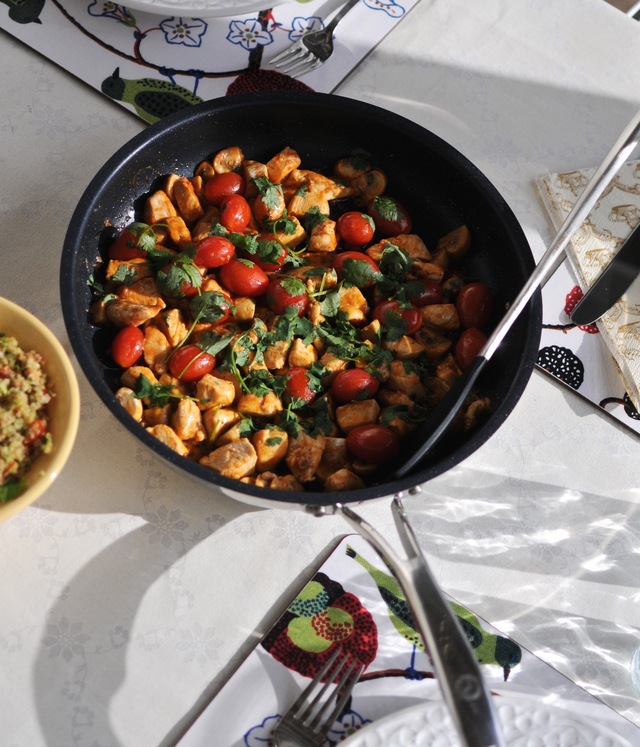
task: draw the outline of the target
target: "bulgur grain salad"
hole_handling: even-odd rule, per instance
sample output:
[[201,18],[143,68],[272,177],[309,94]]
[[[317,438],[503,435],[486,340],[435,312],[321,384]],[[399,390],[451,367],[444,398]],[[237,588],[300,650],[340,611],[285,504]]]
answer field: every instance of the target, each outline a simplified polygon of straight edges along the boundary
[[48,423],[47,406],[53,396],[48,387],[42,356],[34,351],[24,351],[14,337],[0,333],[0,504],[16,498],[25,489],[25,475],[34,459],[41,453],[49,453],[53,445]]

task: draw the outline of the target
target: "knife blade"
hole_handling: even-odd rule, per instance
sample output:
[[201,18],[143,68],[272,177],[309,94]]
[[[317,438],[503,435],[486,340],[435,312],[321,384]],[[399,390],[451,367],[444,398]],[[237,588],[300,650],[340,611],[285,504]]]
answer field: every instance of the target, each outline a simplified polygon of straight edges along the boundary
[[580,326],[594,322],[609,310],[620,298],[638,276],[640,272],[640,223],[626,239],[611,261],[577,304],[570,315],[571,322]]

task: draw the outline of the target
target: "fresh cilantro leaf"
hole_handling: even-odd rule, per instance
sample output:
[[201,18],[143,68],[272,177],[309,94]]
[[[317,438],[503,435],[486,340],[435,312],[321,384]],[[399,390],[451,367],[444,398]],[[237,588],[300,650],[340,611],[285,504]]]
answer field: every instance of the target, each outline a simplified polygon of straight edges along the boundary
[[281,185],[274,184],[267,177],[261,176],[253,179],[253,182],[256,186],[264,204],[269,210],[277,207],[282,204],[282,199],[283,191]]
[[303,220],[303,224],[307,232],[311,232],[314,227],[328,220],[328,216],[321,212],[317,206],[313,206],[304,216]]
[[276,233],[281,233],[287,235],[292,235],[296,233],[298,227],[296,222],[288,216],[286,212],[278,219],[271,222],[267,222],[267,226]]
[[395,245],[391,243],[387,243],[383,251],[379,264],[380,271],[388,278],[395,281],[401,280],[405,271],[410,269],[412,262],[408,253]]
[[274,447],[278,446],[283,442],[283,438],[280,436],[270,436],[264,442],[266,446],[270,447]]
[[341,273],[341,277],[344,282],[359,288],[363,288],[370,287],[372,284],[380,282],[383,278],[382,273],[377,271],[365,260],[347,258],[342,265]]
[[321,434],[327,436],[332,435],[335,431],[335,426],[331,416],[331,411],[327,397],[324,396],[317,399],[307,408],[307,412],[311,414],[312,425],[310,435],[316,435]]
[[235,232],[228,234],[227,238],[229,239],[236,249],[247,252],[248,253],[254,255],[258,254],[258,237],[254,234],[240,234]]
[[338,289],[336,289],[328,292],[320,305],[320,312],[326,317],[336,317],[340,309],[340,294]]
[[294,296],[307,295],[306,287],[302,281],[298,278],[290,276],[283,276],[279,282],[281,286],[289,295]]
[[[126,227],[127,229],[132,235],[136,237],[136,246],[137,248],[147,252],[152,251],[156,248],[157,240],[157,236],[151,225],[141,222],[135,222]],[[161,227],[162,224],[157,224],[157,227]]]
[[111,280],[118,282],[124,285],[131,285],[135,282],[137,275],[135,268],[124,263],[117,268],[116,272],[112,275]]
[[136,381],[134,392],[134,396],[139,399],[149,399],[151,406],[161,407],[167,404],[172,397],[181,398],[180,395],[174,395],[171,385],[152,384],[146,376],[140,375]]
[[202,277],[198,268],[195,264],[193,257],[194,251],[189,252],[185,251],[175,256],[173,260],[163,269],[159,270],[157,274],[158,288],[164,293],[174,298],[181,298],[185,296],[184,289],[185,285],[200,288],[202,281]]
[[376,196],[373,200],[373,205],[372,209],[378,212],[381,217],[388,221],[393,222],[404,216],[394,199],[384,196]]
[[213,331],[208,331],[199,335],[198,342],[198,346],[204,351],[215,356],[230,345],[234,339],[234,333],[228,333],[221,335]]
[[195,320],[204,322],[215,323],[227,317],[230,309],[233,313],[234,308],[228,298],[223,294],[217,291],[205,291],[192,298],[189,303],[190,310]]
[[244,438],[249,437],[256,429],[251,418],[245,416],[237,425],[238,431],[240,436]]

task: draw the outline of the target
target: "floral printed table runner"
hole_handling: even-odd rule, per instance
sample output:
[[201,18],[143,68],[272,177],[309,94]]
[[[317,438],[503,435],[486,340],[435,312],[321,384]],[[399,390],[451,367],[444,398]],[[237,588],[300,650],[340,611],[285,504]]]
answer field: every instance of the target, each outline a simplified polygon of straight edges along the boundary
[[[216,743],[231,747],[260,747],[268,744],[278,719],[339,645],[366,668],[347,708],[328,737],[327,745],[336,745],[365,724],[411,705],[441,697],[427,650],[413,628],[403,594],[383,563],[362,537],[351,535],[344,537],[256,647],[179,742],[178,747],[201,747],[211,744],[211,735],[216,734]],[[454,600],[449,598],[479,661],[488,687],[493,691],[537,697],[605,721],[622,735],[630,725],[619,715]]]

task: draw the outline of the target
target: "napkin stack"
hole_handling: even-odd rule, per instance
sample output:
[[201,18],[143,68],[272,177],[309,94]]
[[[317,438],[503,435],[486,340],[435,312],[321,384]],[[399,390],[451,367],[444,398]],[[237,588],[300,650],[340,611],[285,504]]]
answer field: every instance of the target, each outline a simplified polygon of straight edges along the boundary
[[[573,237],[567,248],[567,255],[580,287],[586,292],[614,256],[626,238],[640,221],[640,161],[633,161],[624,165],[602,195],[586,220]],[[602,338],[610,352],[623,380],[627,393],[636,407],[640,410],[640,281],[636,280],[622,297],[597,323]],[[537,180],[537,186],[555,229],[558,230],[596,169],[583,169],[574,171],[547,175]]]

